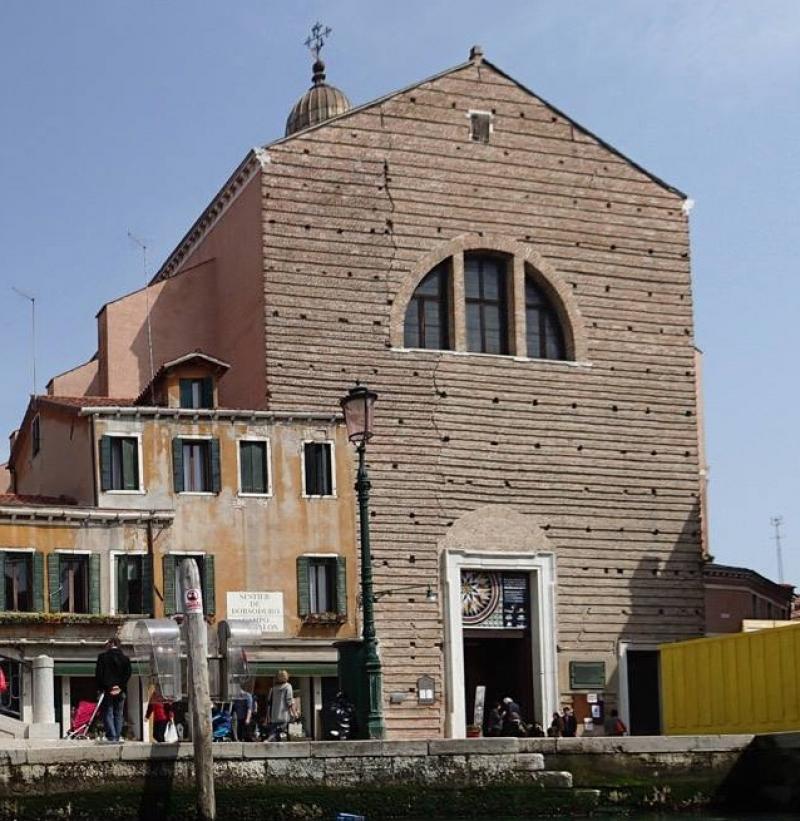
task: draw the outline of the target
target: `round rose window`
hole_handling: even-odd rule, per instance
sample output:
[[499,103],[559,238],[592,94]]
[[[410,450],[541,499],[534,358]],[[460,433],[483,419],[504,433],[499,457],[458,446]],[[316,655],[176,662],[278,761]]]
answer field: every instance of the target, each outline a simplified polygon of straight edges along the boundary
[[479,624],[491,615],[495,610],[499,602],[501,589],[499,573],[477,570],[463,570],[461,576],[462,620],[465,625]]

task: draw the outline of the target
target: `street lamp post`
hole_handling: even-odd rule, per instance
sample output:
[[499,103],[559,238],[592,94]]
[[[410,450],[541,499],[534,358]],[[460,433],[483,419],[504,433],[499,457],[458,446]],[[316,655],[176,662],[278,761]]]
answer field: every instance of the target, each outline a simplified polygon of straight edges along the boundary
[[368,712],[367,723],[368,737],[372,739],[382,739],[385,731],[382,710],[382,678],[381,663],[378,654],[374,615],[374,601],[369,526],[369,499],[370,483],[365,463],[366,444],[373,434],[374,405],[378,395],[364,386],[355,386],[341,401],[349,439],[357,447],[358,467],[355,487],[358,497],[360,525],[361,565],[361,595],[363,610],[364,665],[368,684]]

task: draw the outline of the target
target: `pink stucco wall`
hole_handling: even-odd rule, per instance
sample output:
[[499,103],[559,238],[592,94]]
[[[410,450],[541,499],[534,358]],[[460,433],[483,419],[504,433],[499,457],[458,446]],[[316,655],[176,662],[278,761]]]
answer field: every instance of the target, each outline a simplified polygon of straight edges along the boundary
[[31,444],[31,424],[21,429],[15,452],[16,492],[23,495],[64,496],[82,505],[94,505],[93,458],[90,419],[43,404],[40,408],[40,448],[37,454],[33,454]]
[[136,397],[151,378],[146,317],[149,302],[154,369],[169,360],[198,349],[223,359],[233,366],[220,385],[219,404],[229,407],[259,408],[265,405],[264,323],[261,242],[261,182],[259,172],[245,187],[223,217],[187,258],[178,272],[168,279],[105,305],[98,316],[99,362],[99,388],[104,395],[119,397]]
[[48,384],[47,391],[48,395],[69,396],[97,395],[99,391],[99,364],[97,359],[93,359],[88,362],[52,378]]

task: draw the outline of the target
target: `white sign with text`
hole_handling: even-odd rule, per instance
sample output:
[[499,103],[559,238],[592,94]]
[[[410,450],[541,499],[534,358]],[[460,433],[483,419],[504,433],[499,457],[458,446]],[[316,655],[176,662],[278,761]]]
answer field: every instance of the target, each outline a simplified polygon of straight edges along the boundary
[[284,633],[284,615],[283,592],[248,592],[227,592],[227,617],[228,621],[241,620],[246,620],[258,622],[264,632],[273,633]]

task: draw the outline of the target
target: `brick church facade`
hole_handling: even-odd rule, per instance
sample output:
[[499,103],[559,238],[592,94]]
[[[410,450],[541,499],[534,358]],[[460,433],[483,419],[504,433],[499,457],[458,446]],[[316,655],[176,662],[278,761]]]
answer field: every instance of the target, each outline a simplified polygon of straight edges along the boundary
[[[148,330],[157,366],[198,349],[231,365],[218,389],[220,407],[323,416],[337,412],[339,399],[356,380],[377,392],[376,433],[368,448],[377,627],[384,673],[384,710],[390,737],[463,736],[472,720],[476,686],[485,686],[487,702],[510,694],[540,723],[564,703],[573,703],[581,718],[599,717],[597,703],[621,707],[636,731],[657,731],[657,645],[703,633],[701,461],[688,235],[684,195],[638,166],[494,66],[476,47],[465,63],[397,93],[354,108],[316,73],[326,118],[293,123],[288,136],[249,153],[154,277],[150,287],[105,306],[98,316],[98,356],[50,382],[52,396],[138,397],[150,379]],[[435,679],[434,704],[417,699],[417,681],[424,675]]]

